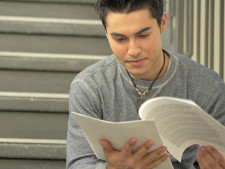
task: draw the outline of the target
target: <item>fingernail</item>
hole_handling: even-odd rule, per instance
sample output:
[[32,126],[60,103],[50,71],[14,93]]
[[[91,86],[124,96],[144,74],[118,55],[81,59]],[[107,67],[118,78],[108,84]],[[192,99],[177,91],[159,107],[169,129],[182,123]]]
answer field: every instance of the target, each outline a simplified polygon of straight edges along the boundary
[[145,145],[146,148],[148,149],[154,144],[152,140],[148,140],[146,144]]
[[166,151],[167,149],[167,147],[166,146],[162,146],[162,151]]
[[170,153],[166,153],[168,157],[170,157]]
[[137,139],[134,137],[132,139],[131,137],[130,144],[132,145],[136,144]]

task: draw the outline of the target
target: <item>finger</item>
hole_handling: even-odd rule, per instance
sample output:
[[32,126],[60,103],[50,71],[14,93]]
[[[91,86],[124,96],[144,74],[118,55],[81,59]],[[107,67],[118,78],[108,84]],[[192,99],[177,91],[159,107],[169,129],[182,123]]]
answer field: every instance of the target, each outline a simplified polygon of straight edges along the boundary
[[200,148],[197,150],[197,159],[200,169],[205,169],[206,167],[206,165],[205,167],[206,163],[203,155]]
[[216,169],[222,169],[222,168],[217,162],[211,155],[207,150],[208,149],[204,146],[201,146],[198,151],[197,154],[197,159],[199,163],[200,168],[209,169],[213,168]]
[[170,154],[169,153],[165,153],[158,158],[152,162],[148,165],[148,168],[154,168],[162,163],[168,158],[170,157]]
[[145,142],[134,154],[134,160],[138,160],[141,159],[145,154],[146,156],[146,154],[150,148],[154,143],[154,141],[153,140],[149,140]]
[[162,146],[158,148],[148,154],[144,157],[145,161],[151,162],[154,161],[159,158],[162,154],[166,152],[167,148],[166,146]]
[[225,168],[225,160],[223,156],[218,150],[211,146],[206,146],[206,148],[208,152],[211,156],[211,157],[215,159],[215,160],[218,164],[219,165],[224,168]]
[[207,158],[206,160],[205,155],[207,152],[205,146],[202,146],[198,149],[197,154],[197,159],[200,169],[211,169],[210,165],[208,163]]
[[125,145],[122,150],[123,154],[128,156],[128,155],[132,154],[135,143],[136,145],[137,139],[134,137],[132,137],[132,138],[128,140],[128,141]]
[[218,169],[222,169],[220,165],[218,163],[213,157],[206,149],[206,147],[204,147],[205,151],[204,156],[204,158],[208,164],[209,167],[211,168]]
[[109,153],[114,151],[113,147],[112,147],[110,142],[104,139],[100,139],[98,142],[103,148],[104,153]]

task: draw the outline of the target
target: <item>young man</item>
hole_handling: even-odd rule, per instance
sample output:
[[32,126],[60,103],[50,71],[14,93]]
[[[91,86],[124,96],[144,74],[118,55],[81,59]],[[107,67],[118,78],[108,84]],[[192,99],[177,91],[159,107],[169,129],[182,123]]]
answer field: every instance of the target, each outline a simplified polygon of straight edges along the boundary
[[166,30],[167,24],[167,16],[163,9],[163,0],[98,0],[96,4],[96,8],[104,26],[109,43],[114,54],[99,62],[87,68],[78,75],[76,77],[71,84],[69,104],[69,109],[70,113],[68,125],[67,154],[67,169],[73,169],[77,168],[86,169],[148,169],[153,168],[162,163],[165,159],[170,158],[175,169],[181,168],[190,169],[194,168],[193,164],[197,159],[201,169],[216,168],[220,169],[225,168],[225,157],[214,148],[210,146],[202,146],[197,151],[197,146],[189,147],[184,153],[181,164],[167,153],[160,155],[167,150],[164,145],[150,153],[146,152],[154,143],[154,138],[150,138],[134,153],[132,149],[137,141],[136,138],[131,138],[120,152],[116,150],[110,145],[110,140],[99,140],[99,144],[103,146],[106,161],[98,160],[91,149],[82,132],[70,112],[76,112],[96,118],[111,121],[127,121],[139,119],[137,111],[141,104],[147,99],[162,96],[170,96],[180,98],[191,99],[222,124],[225,125],[225,85],[223,80],[214,72],[184,56],[166,51],[162,49],[162,45],[161,34]]

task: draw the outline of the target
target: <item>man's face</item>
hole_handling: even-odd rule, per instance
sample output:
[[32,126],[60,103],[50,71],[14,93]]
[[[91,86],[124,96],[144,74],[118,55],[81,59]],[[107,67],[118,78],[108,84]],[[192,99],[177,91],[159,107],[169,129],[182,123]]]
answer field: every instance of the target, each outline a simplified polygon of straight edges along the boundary
[[160,28],[156,19],[152,18],[150,13],[148,9],[142,9],[128,14],[122,13],[109,12],[106,18],[106,35],[112,50],[115,55],[120,63],[126,68],[131,75],[137,78],[144,80],[151,80],[155,78],[161,67],[163,63],[162,43],[161,38],[161,33],[165,31],[167,23],[166,18],[166,13],[163,14],[161,26]]

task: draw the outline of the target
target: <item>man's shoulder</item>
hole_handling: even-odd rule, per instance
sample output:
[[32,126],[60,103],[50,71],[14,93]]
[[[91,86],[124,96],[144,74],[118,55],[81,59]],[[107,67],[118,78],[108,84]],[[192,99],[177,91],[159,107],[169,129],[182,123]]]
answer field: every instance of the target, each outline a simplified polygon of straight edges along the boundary
[[221,78],[218,74],[218,73],[211,69],[201,64],[196,61],[195,61],[189,57],[182,54],[174,53],[170,53],[178,59],[178,64],[180,67],[181,68],[186,69],[190,74],[190,72],[196,75],[196,76],[200,76],[209,79],[207,80],[212,79],[213,81],[216,80],[221,80]]
[[116,72],[117,68],[117,61],[115,56],[113,55],[111,55],[87,67],[79,73],[76,76],[74,80],[82,80],[95,78],[100,80],[100,79],[104,77],[102,76],[106,77],[110,77],[109,74],[113,75],[113,74],[118,72]]

